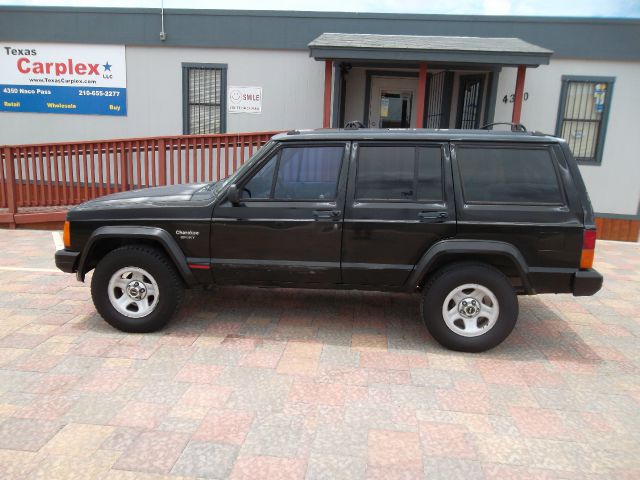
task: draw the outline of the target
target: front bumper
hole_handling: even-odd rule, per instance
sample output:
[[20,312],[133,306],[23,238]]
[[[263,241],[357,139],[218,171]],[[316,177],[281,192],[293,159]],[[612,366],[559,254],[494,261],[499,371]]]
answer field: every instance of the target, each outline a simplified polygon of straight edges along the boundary
[[55,256],[55,263],[57,268],[62,271],[66,273],[73,273],[76,269],[76,265],[80,252],[69,251],[65,249],[56,251]]
[[594,294],[600,290],[603,284],[603,277],[600,273],[593,269],[581,270],[573,274],[572,285],[573,296],[589,296]]

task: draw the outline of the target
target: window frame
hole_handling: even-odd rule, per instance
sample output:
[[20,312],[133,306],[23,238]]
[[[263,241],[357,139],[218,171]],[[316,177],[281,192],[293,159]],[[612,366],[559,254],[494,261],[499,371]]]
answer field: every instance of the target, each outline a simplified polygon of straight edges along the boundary
[[[355,202],[364,203],[389,203],[412,204],[445,204],[445,194],[446,196],[444,171],[445,167],[445,144],[441,143],[429,143],[398,141],[384,141],[380,142],[359,142],[355,162],[355,169],[353,198]],[[358,197],[358,178],[360,170],[360,160],[363,147],[410,147],[414,149],[413,182],[414,198],[410,199],[396,199],[374,198]],[[418,148],[439,148],[441,156],[440,161],[441,199],[418,199]]]
[[[347,162],[350,149],[350,143],[346,141],[326,141],[326,142],[300,143],[293,143],[278,146],[264,161],[245,177],[239,185],[239,190],[243,191],[244,187],[275,157],[276,163],[273,173],[269,198],[254,199],[242,197],[242,203],[259,202],[282,203],[319,203],[336,204],[339,197],[340,181],[344,171]],[[334,198],[329,199],[290,199],[274,198],[282,151],[287,148],[317,148],[319,147],[341,147],[343,151],[340,162],[340,166],[336,180],[336,186]]]
[[[459,180],[459,186],[462,199],[464,205],[475,206],[498,206],[543,207],[548,208],[567,207],[568,203],[567,196],[559,169],[557,156],[552,144],[543,143],[537,144],[501,143],[468,143],[452,143],[451,147]],[[458,155],[461,148],[478,149],[494,149],[498,148],[516,150],[543,150],[547,152],[550,158],[555,176],[560,196],[560,202],[511,202],[489,201],[471,201],[466,198],[462,163]]]
[[562,138],[562,128],[564,121],[564,115],[570,82],[607,83],[607,92],[600,122],[594,160],[590,160],[583,157],[578,157],[574,155],[577,163],[581,165],[601,165],[608,123],[616,77],[583,75],[563,75],[561,78],[561,89],[557,116],[555,134],[557,137]]
[[196,135],[189,132],[190,118],[190,105],[192,105],[189,101],[189,73],[190,69],[216,70],[220,70],[221,75],[220,96],[220,132],[208,134],[221,134],[226,133],[227,127],[227,78],[228,64],[218,63],[203,63],[183,62],[181,65],[182,71],[183,127],[183,135]]

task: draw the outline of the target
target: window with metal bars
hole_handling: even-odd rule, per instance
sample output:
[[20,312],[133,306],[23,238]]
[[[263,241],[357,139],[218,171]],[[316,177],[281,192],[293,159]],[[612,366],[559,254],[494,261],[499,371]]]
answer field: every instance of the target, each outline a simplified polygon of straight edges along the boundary
[[427,80],[427,98],[424,124],[425,128],[449,128],[449,124],[453,84],[453,72],[446,71],[442,71],[437,73],[429,74]]
[[227,64],[211,64],[183,63],[183,134],[202,134],[225,133],[226,129],[226,86]]
[[484,74],[480,75],[461,75],[459,78],[459,87],[458,110],[456,125],[457,128],[468,129],[477,129],[480,125],[480,116],[482,108],[484,85]]
[[614,82],[615,78],[608,77],[562,76],[562,86],[556,131],[556,135],[565,139],[568,143],[577,161],[587,163],[597,164],[601,163],[606,131]]

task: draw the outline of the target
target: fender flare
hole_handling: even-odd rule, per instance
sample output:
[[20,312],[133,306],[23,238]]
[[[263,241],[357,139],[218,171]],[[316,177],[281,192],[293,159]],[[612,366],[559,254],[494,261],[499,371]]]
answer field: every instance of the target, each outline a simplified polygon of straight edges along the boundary
[[408,291],[412,292],[415,291],[427,274],[438,258],[440,258],[445,255],[468,254],[487,254],[504,256],[510,259],[516,267],[521,278],[525,292],[529,294],[535,293],[532,287],[529,277],[529,268],[522,254],[517,247],[510,243],[498,241],[449,239],[440,241],[431,246],[417,263],[411,273],[407,282]]
[[95,244],[99,241],[104,239],[113,238],[123,239],[123,238],[151,240],[159,244],[177,268],[180,275],[188,286],[194,286],[197,282],[188,266],[186,258],[184,254],[173,237],[166,230],[156,227],[134,226],[104,226],[97,229],[92,233],[83,249],[78,261],[76,275],[79,281],[84,281],[86,271],[85,264]]

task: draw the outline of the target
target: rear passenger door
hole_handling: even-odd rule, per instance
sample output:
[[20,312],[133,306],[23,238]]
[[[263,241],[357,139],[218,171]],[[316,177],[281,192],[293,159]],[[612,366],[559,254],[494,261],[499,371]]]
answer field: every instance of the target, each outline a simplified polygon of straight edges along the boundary
[[374,142],[355,143],[352,148],[346,201],[342,250],[342,283],[353,285],[398,287],[404,284],[414,266],[428,248],[440,239],[455,236],[456,221],[450,160],[447,142]]

